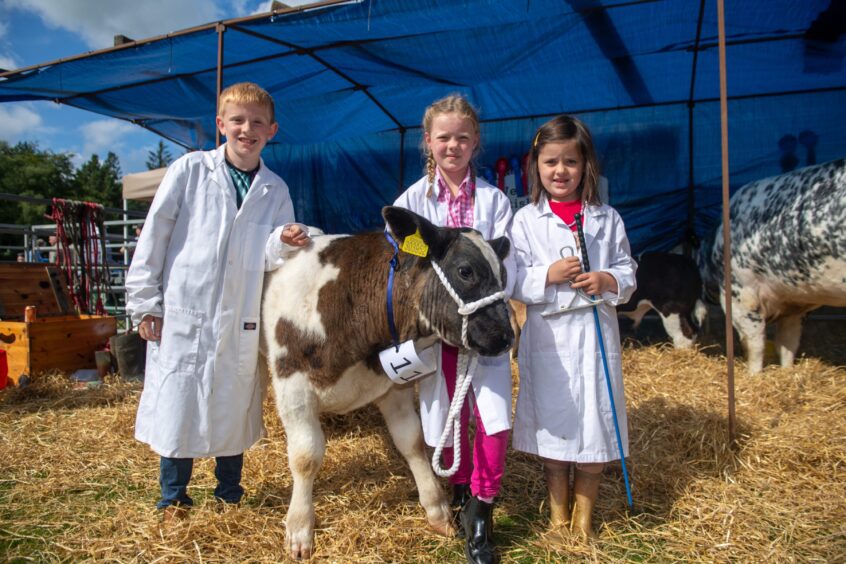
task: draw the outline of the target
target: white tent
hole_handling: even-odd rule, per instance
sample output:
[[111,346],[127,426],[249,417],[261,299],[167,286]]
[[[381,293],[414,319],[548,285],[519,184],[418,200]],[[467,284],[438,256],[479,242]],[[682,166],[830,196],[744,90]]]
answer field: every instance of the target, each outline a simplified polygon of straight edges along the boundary
[[125,175],[122,179],[123,187],[123,198],[127,200],[152,201],[152,200],[168,168],[164,167],[143,172]]

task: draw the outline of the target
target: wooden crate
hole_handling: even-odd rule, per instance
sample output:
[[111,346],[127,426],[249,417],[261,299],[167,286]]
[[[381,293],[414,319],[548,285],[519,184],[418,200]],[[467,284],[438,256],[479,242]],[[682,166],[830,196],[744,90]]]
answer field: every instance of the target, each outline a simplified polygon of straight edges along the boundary
[[[78,315],[68,311],[68,297],[65,285],[54,266],[28,263],[0,264],[0,346],[7,354],[9,379],[17,386],[22,378],[29,379],[34,374],[51,368],[69,372],[82,368],[96,368],[94,351],[102,348],[111,336],[116,334],[116,319],[111,316]],[[30,305],[36,306],[36,318],[31,322],[24,321],[24,309]]]
[[103,348],[109,337],[116,334],[116,318],[109,316],[68,315],[64,316],[41,317],[30,323],[19,321],[0,321],[0,349],[6,350],[9,379],[17,385],[22,377],[29,378],[34,374],[44,370],[57,369],[68,372],[83,368],[95,368],[94,351]]
[[36,306],[39,315],[43,316],[73,313],[69,305],[70,299],[64,279],[55,265],[42,263],[11,263],[9,264],[0,264],[0,320],[23,320],[25,306]]

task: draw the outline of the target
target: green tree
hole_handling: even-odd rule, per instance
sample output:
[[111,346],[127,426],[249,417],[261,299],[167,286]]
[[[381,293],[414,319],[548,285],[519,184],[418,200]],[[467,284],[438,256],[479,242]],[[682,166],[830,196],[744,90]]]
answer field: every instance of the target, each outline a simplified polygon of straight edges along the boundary
[[[74,195],[73,168],[70,154],[39,150],[37,143],[21,142],[13,146],[0,140],[0,193],[37,198],[70,197]],[[0,223],[23,225],[43,224],[51,222],[44,216],[47,210],[47,205],[4,200],[0,204]],[[0,246],[17,246],[23,242],[19,234],[0,234]],[[10,250],[0,250],[0,259],[15,260],[15,253]]]
[[[74,173],[70,154],[39,150],[36,143],[22,142],[12,146],[5,142],[0,141],[0,193],[4,193],[39,198],[50,198],[54,197],[69,198],[75,194]],[[47,208],[40,204],[4,201],[0,209],[0,223],[25,224],[45,224],[44,214]]]
[[164,144],[164,142],[160,140],[158,143],[157,148],[148,152],[148,156],[146,163],[148,170],[153,170],[155,169],[169,166],[173,160],[172,156],[168,148]]
[[76,173],[74,178],[76,187],[76,199],[98,203],[108,207],[120,208],[122,204],[122,194],[121,173],[118,156],[109,151],[105,160],[101,162],[98,155],[93,155]]

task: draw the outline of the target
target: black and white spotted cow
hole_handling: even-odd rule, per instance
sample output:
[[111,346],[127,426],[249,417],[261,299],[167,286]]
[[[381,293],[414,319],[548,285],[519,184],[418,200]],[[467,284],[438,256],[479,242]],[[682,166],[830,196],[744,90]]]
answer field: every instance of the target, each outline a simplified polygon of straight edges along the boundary
[[[800,342],[802,319],[806,313],[823,305],[846,306],[846,201],[846,158],[748,183],[738,190],[730,200],[731,230],[731,290],[733,323],[745,348],[750,374],[762,371],[766,338],[765,323],[776,323],[775,342],[782,366],[792,366]],[[703,272],[706,288],[719,291],[721,304],[725,310],[725,294],[723,290],[723,237],[721,224],[710,250],[704,247]]]
[[[296,252],[283,266],[266,277],[262,309],[263,342],[278,411],[285,428],[293,488],[286,521],[286,539],[292,558],[308,558],[313,552],[314,511],[311,490],[324,456],[325,442],[319,419],[320,412],[345,413],[375,402],[382,413],[395,444],[410,465],[430,527],[446,535],[452,532],[449,504],[425,456],[420,416],[415,411],[413,385],[395,386],[382,369],[377,355],[392,344],[386,313],[386,288],[393,249],[382,232],[356,235],[315,237],[311,246]],[[382,215],[399,243],[417,231],[429,248],[425,258],[401,252],[393,284],[393,309],[400,341],[420,340],[432,343],[437,339],[462,346],[462,314],[431,265],[436,261],[459,298],[467,304],[495,296],[504,289],[505,271],[502,262],[510,247],[505,237],[487,243],[476,230],[440,228],[404,208],[385,207]],[[467,315],[467,344],[471,350],[489,356],[500,354],[511,345],[513,338],[506,302],[501,297]]]
[[700,298],[702,293],[702,282],[698,266],[694,260],[686,256],[672,253],[649,252],[639,256],[636,277],[637,289],[630,300],[617,308],[618,313],[634,321],[636,329],[649,309],[655,310],[659,315],[666,332],[671,337],[676,348],[689,348],[694,344],[708,311]]

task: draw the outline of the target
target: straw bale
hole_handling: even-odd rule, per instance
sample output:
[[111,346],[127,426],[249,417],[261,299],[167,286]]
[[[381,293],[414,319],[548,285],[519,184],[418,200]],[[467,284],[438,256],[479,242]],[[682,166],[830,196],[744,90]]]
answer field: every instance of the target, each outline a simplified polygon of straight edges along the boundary
[[[571,537],[547,533],[546,489],[538,461],[527,455],[509,450],[503,489],[495,510],[495,531],[505,562],[599,561],[846,561],[846,370],[825,357],[804,356],[790,369],[769,365],[760,376],[748,377],[741,362],[736,369],[738,440],[733,448],[727,442],[725,360],[719,347],[708,343],[693,351],[676,351],[665,344],[624,347],[623,358],[631,443],[628,464],[635,508],[627,510],[621,464],[610,464],[605,472],[595,516],[601,539],[589,545]],[[286,560],[284,518],[292,488],[283,431],[269,399],[264,412],[269,435],[246,453],[244,481],[247,493],[241,506],[221,508],[214,500],[213,460],[197,460],[190,493],[196,502],[189,519],[163,531],[154,505],[158,494],[158,458],[132,437],[140,385],[111,377],[98,389],[75,390],[61,373],[43,374],[27,389],[0,392],[0,554],[3,560],[151,562],[277,562]],[[327,440],[326,457],[313,491],[317,515],[315,560],[332,562],[462,562],[462,541],[443,538],[428,530],[411,474],[392,444],[377,409],[368,407],[346,416],[322,417]],[[520,381],[515,369],[515,392]]]

